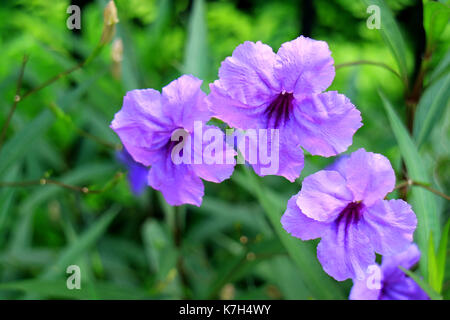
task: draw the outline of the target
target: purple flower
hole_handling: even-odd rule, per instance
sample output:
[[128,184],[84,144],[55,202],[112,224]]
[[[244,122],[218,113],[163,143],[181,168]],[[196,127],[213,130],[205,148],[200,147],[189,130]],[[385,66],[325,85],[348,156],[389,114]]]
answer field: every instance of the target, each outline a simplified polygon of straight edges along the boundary
[[383,200],[386,195],[393,190],[395,183],[395,175],[388,159],[381,155],[359,149],[348,157],[344,157],[333,166],[331,170],[322,170],[305,178],[300,192],[289,200],[286,211],[281,220],[284,229],[296,237],[307,240],[321,237],[317,250],[318,258],[326,272],[337,280],[341,281],[350,278],[363,278],[368,266],[375,263],[375,252],[384,255],[393,255],[405,249],[412,241],[417,222],[415,215],[409,204],[402,200]]
[[[211,116],[205,101],[206,94],[200,89],[202,81],[190,75],[184,75],[163,88],[161,93],[153,89],[133,90],[127,93],[124,99],[122,108],[116,115],[110,126],[119,136],[123,144],[135,161],[147,166],[151,166],[148,175],[148,184],[161,192],[170,205],[192,204],[200,207],[204,191],[204,186],[201,178],[205,180],[218,183],[230,177],[234,169],[234,152],[229,152],[224,143],[225,135],[218,128],[205,125]],[[214,129],[214,134],[205,139],[202,132],[198,133],[198,128]],[[185,158],[189,161],[174,161],[174,155]],[[213,161],[220,158],[221,162]]]
[[125,148],[116,154],[117,158],[121,162],[127,167],[128,171],[128,179],[132,192],[137,196],[141,194],[144,190],[147,184],[147,177],[149,169],[145,166],[135,161],[134,160]]
[[428,296],[415,281],[406,275],[398,266],[409,269],[419,262],[420,256],[420,252],[415,244],[411,244],[408,249],[396,255],[388,257],[383,257],[381,266],[375,265],[375,272],[379,277],[379,286],[371,286],[370,277],[360,280],[355,280],[349,298],[352,300],[429,300]]
[[[276,54],[272,51],[271,47],[260,42],[255,43],[247,41],[237,47],[231,56],[224,60],[219,70],[219,79],[210,85],[211,92],[207,99],[208,105],[214,116],[226,122],[232,127],[245,130],[249,129],[272,128],[279,130],[279,168],[274,174],[283,176],[293,182],[300,174],[303,167],[303,153],[300,146],[314,155],[332,156],[345,151],[352,142],[353,134],[362,126],[360,113],[347,97],[334,91],[324,92],[332,83],[335,73],[331,53],[326,43],[301,36],[294,40],[283,44]],[[252,166],[257,174],[264,175],[257,164]]]

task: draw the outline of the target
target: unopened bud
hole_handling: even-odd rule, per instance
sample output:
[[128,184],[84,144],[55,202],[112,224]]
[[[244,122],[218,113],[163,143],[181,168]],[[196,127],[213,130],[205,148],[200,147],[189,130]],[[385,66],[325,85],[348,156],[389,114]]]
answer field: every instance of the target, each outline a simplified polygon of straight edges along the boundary
[[110,26],[118,23],[119,21],[117,13],[117,9],[115,4],[113,0],[110,0],[104,10],[104,24],[108,26]]
[[112,58],[113,62],[118,63],[120,63],[123,59],[123,43],[121,38],[116,38],[118,39],[115,39],[112,45]]
[[112,39],[114,35],[115,31],[115,26],[119,21],[117,13],[117,9],[113,0],[111,0],[107,5],[104,10],[104,22],[102,35],[100,43],[103,45],[110,42]]
[[120,79],[121,77],[121,69],[122,71],[121,63],[123,59],[123,44],[121,39],[120,38],[116,38],[113,43],[112,45],[112,49],[111,53],[112,57],[112,74],[115,79]]

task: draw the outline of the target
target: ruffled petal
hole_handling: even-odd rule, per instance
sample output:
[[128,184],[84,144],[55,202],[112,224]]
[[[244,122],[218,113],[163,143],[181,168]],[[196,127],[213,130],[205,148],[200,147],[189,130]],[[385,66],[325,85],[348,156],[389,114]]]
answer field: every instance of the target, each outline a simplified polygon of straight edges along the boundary
[[253,42],[247,41],[237,46],[232,55],[223,61],[219,70],[219,79],[221,86],[227,93],[229,97],[240,102],[245,105],[255,107],[269,103],[279,91],[279,86],[274,77],[274,66],[276,56],[271,47],[259,42]]
[[386,280],[386,282],[392,283],[396,282],[401,281],[406,278],[406,274],[398,267],[401,266],[406,269],[410,269],[419,262],[420,258],[420,252],[416,244],[412,243],[403,251],[397,254],[390,256],[383,256],[381,267]]
[[236,153],[232,146],[228,145],[225,138],[225,134],[218,128],[214,126],[205,125],[203,128],[203,141],[194,141],[194,160],[192,167],[196,175],[205,180],[217,183],[219,183],[229,178],[233,173],[235,165],[235,157]]
[[347,97],[334,91],[330,91],[324,93],[312,95],[300,100],[294,99],[294,107],[291,118],[294,125],[298,128],[296,132],[300,139],[302,147],[312,154],[329,157],[340,153],[346,150],[352,144],[353,136],[362,125],[360,113],[350,101]]
[[323,237],[317,248],[317,255],[319,260],[323,267],[324,271],[337,280],[342,281],[351,278],[363,279],[368,266],[374,264],[375,260],[375,254],[368,238],[358,227],[358,225],[353,223],[349,224],[342,223],[338,224],[334,223],[329,230]]
[[133,90],[128,92],[124,98],[122,109],[116,113],[114,118],[111,124],[111,128],[117,133],[123,144],[135,161],[137,161],[147,166],[159,160],[158,154],[170,138],[171,131],[174,129],[171,120],[164,114],[161,102],[161,97],[158,91],[151,89],[144,89],[142,90]]
[[203,81],[191,75],[183,75],[166,86],[162,90],[162,97],[163,111],[166,117],[171,119],[174,127],[180,127],[190,132],[193,130],[194,124],[195,121],[204,122],[208,121],[212,117],[205,100],[206,94],[201,89],[201,85]]
[[147,185],[147,178],[149,169],[143,165],[135,161],[127,151],[128,150],[124,149],[122,151],[117,153],[117,157],[126,167],[128,171],[128,179],[131,190],[136,196],[141,195]]
[[401,281],[386,285],[380,297],[381,300],[429,300],[429,298],[425,291],[412,279],[407,277],[402,281]]
[[351,300],[379,300],[383,288],[382,284],[382,280],[383,276],[380,266],[376,264],[373,264],[367,269],[371,271],[371,274],[366,274],[366,277],[363,279],[353,279],[353,286],[350,293],[349,298]]
[[221,87],[221,83],[217,80],[212,84],[210,84],[210,89],[211,91],[206,100],[213,117],[217,118],[227,123],[230,127],[242,129],[250,129],[265,128],[265,120],[264,113],[266,106],[251,108],[234,99],[230,98],[225,90]]
[[350,157],[350,155],[346,154],[342,154],[344,155],[340,155],[333,163],[328,166],[327,166],[325,170],[335,171],[339,172],[342,176],[345,176],[345,170],[347,163],[347,162]]
[[245,132],[239,131],[236,132],[237,140],[237,146],[244,158],[253,168],[253,169],[259,176],[274,175],[282,176],[292,182],[296,180],[300,175],[304,165],[304,159],[303,152],[296,141],[283,130],[271,129],[266,129],[254,130],[250,129]]
[[165,199],[170,205],[175,206],[186,204],[190,204],[200,206],[202,202],[202,198],[204,194],[204,186],[202,181],[187,164],[173,164],[171,157],[166,157],[152,166],[149,173],[148,180],[149,185],[155,189],[161,191]]
[[413,234],[417,224],[417,219],[409,204],[402,200],[379,200],[371,206],[366,208],[363,214],[361,222],[361,227],[364,231],[371,241],[372,245],[377,253],[388,256],[398,253],[406,249],[413,240]]
[[363,201],[366,206],[370,206],[378,200],[383,199],[390,192],[394,189],[395,183],[395,174],[388,159],[382,155],[368,152],[363,149],[360,149],[352,153],[350,157],[346,163],[344,176],[347,181],[348,188],[351,189],[354,195],[355,201]]
[[385,285],[381,299],[386,300],[429,300],[428,296],[413,279],[409,277],[399,268],[400,266],[406,269],[410,269],[419,262],[420,256],[420,251],[415,243],[408,245],[407,249],[393,256],[383,256],[381,268],[383,273],[384,281]]
[[296,39],[283,44],[277,53],[275,69],[276,77],[281,83],[282,89],[292,93],[301,95],[321,92],[327,89],[331,84],[335,75],[334,63],[328,45],[325,41],[318,41],[305,37],[301,36]]
[[298,195],[293,195],[288,202],[286,211],[284,213],[281,219],[281,223],[284,229],[293,236],[299,238],[303,240],[308,240],[318,238],[322,236],[329,228],[329,224],[312,219],[303,214],[296,202]]
[[297,200],[298,205],[304,214],[311,218],[319,221],[330,222],[335,220],[342,211],[352,200],[352,193],[346,186],[346,181],[338,172],[322,170],[307,177],[303,180],[302,187]]

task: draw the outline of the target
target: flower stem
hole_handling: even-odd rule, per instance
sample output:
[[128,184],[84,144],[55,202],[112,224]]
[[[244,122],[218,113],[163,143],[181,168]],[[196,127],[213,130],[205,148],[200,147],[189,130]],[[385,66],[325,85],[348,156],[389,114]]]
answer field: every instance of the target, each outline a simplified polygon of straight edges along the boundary
[[8,127],[14,112],[17,107],[17,104],[24,98],[20,96],[20,93],[22,86],[23,77],[25,69],[26,64],[28,60],[28,56],[26,54],[23,58],[22,65],[20,70],[16,88],[16,93],[15,95],[13,104],[9,112],[5,123],[2,128],[2,130],[0,134],[0,149],[1,149],[6,133]]
[[431,192],[436,194],[436,195],[440,196],[445,199],[450,201],[450,196],[447,195],[435,189],[428,185],[428,184],[411,180],[407,180],[397,185],[394,189],[395,190],[404,188],[408,188],[410,186],[419,186]]
[[100,189],[96,189],[92,190],[85,186],[81,187],[67,184],[59,181],[45,178],[38,180],[25,181],[13,182],[0,182],[0,187],[24,187],[42,185],[55,185],[67,189],[85,194],[99,194],[104,192],[109,189],[118,182],[123,175],[122,171],[115,174],[112,180],[107,183],[104,187]]
[[366,60],[360,60],[356,61],[344,63],[343,63],[335,65],[336,70],[337,69],[345,67],[360,65],[365,65],[363,64],[378,66],[384,68],[389,71],[396,75],[402,82],[404,82],[400,74],[386,64],[385,63],[372,61]]

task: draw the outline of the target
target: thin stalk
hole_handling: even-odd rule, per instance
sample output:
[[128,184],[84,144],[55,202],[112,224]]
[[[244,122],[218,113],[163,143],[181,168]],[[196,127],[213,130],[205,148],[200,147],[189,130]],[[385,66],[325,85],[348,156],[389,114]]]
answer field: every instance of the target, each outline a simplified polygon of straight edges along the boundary
[[13,114],[17,108],[17,104],[24,98],[20,96],[20,91],[21,91],[24,73],[26,64],[28,60],[28,56],[26,54],[23,58],[23,59],[17,83],[16,89],[16,93],[15,95],[13,104],[9,112],[5,123],[2,128],[2,130],[0,134],[0,148],[1,150],[6,133],[8,127],[12,118]]
[[394,190],[407,188],[411,186],[419,186],[445,199],[450,201],[450,196],[447,195],[433,188],[427,184],[425,183],[409,180],[407,180],[397,185],[394,189]]
[[67,184],[56,180],[43,178],[39,180],[24,181],[14,182],[0,182],[0,187],[23,187],[43,185],[53,185],[64,188],[70,190],[83,193],[84,194],[99,194],[109,189],[118,182],[118,181],[123,175],[122,171],[115,174],[114,178],[101,189],[96,189],[92,190],[85,186],[83,187],[72,185]]
[[354,66],[367,64],[365,65],[371,65],[381,67],[391,72],[397,76],[402,82],[404,82],[400,74],[397,72],[392,68],[386,64],[385,63],[372,61],[366,60],[360,60],[356,61],[344,63],[343,63],[335,65],[335,69],[341,69],[339,68]]

